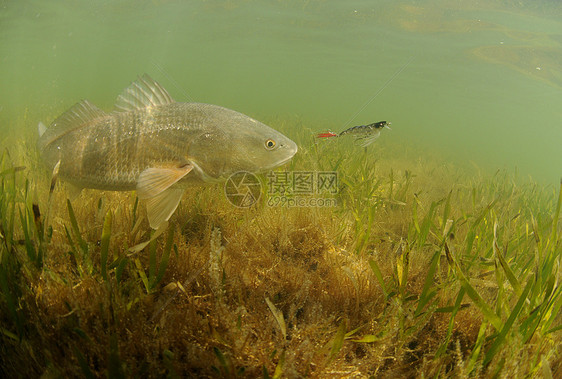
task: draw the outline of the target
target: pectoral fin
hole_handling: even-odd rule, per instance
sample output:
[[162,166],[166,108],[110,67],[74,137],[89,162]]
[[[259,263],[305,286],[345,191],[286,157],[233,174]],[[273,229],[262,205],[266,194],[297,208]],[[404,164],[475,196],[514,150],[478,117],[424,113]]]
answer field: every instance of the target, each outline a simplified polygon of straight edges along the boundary
[[143,200],[157,196],[177,182],[191,171],[193,167],[190,163],[181,167],[149,168],[145,169],[140,175],[137,184],[136,188],[139,199]]
[[169,219],[176,209],[182,197],[184,190],[180,189],[169,188],[155,196],[145,200],[147,209],[147,214],[150,226],[154,229],[158,229],[161,225]]

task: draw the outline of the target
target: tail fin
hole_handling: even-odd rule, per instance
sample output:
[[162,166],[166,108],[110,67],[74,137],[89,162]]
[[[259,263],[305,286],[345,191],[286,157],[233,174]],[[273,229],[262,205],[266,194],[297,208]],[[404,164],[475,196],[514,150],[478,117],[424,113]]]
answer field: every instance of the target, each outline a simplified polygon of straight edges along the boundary
[[315,137],[319,138],[323,138],[336,137],[339,135],[337,133],[329,132],[322,132],[324,133],[320,133]]
[[39,122],[38,125],[38,132],[40,138],[43,135],[47,128],[42,122]]

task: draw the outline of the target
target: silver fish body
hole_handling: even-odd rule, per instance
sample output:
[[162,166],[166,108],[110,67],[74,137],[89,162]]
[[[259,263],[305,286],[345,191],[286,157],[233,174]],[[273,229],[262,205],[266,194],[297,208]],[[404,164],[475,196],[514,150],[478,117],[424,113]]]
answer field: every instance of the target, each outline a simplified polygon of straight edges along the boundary
[[389,128],[390,122],[380,121],[372,124],[355,126],[347,129],[341,132],[338,136],[351,135],[355,137],[359,145],[364,147],[369,145],[375,141],[380,135],[380,131],[384,128]]
[[146,75],[134,82],[118,98],[115,112],[106,113],[87,101],[82,101],[55,120],[40,137],[38,146],[44,160],[51,169],[58,165],[59,177],[77,187],[120,191],[137,190],[140,199],[146,200],[149,220],[152,227],[157,228],[170,217],[176,208],[186,185],[219,181],[238,171],[258,172],[274,168],[290,160],[297,151],[297,145],[288,138],[264,124],[236,111],[210,104],[175,102],[161,86]]

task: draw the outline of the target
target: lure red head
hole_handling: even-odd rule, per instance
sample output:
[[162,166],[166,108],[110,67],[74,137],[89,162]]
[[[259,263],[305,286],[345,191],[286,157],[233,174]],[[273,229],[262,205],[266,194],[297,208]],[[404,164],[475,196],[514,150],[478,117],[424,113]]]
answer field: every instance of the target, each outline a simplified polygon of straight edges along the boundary
[[329,132],[325,132],[323,133],[319,133],[317,136],[317,138],[324,138],[333,137],[337,137],[338,135],[337,133]]

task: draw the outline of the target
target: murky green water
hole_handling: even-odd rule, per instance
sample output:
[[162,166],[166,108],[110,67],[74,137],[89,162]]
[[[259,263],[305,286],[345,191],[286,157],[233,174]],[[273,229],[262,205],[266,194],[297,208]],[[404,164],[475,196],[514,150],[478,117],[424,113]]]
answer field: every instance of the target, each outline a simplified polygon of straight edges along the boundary
[[[486,168],[518,168],[520,172],[542,181],[557,182],[562,172],[562,6],[557,2],[498,2],[454,1],[155,1],[0,1],[0,129],[24,127],[34,131],[39,120],[49,121],[82,97],[109,111],[116,96],[139,74],[149,73],[181,101],[200,101],[221,105],[258,117],[301,117],[315,131],[330,129],[338,131],[350,126],[382,120],[392,121],[393,131],[383,137],[441,152],[450,159],[471,160]],[[375,97],[389,79],[402,68],[400,73]]]

